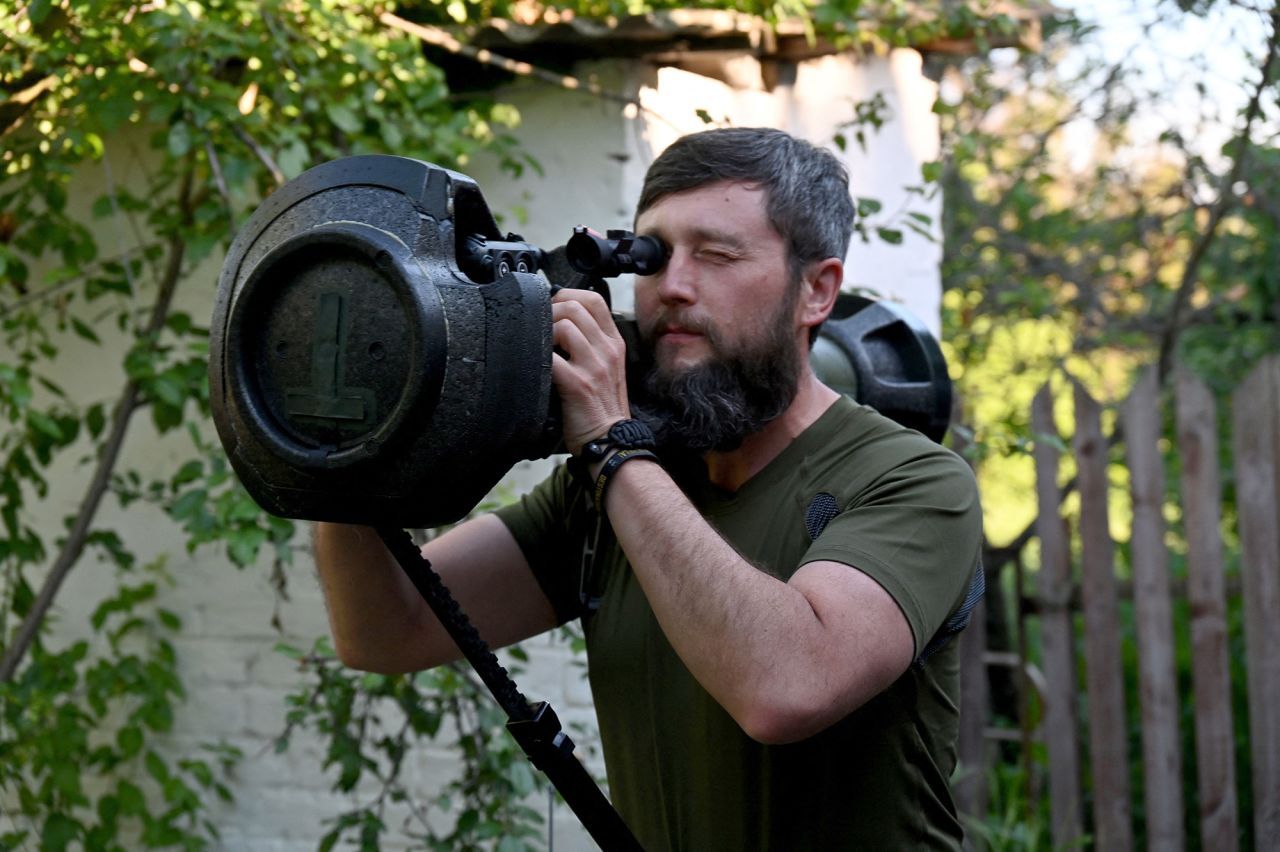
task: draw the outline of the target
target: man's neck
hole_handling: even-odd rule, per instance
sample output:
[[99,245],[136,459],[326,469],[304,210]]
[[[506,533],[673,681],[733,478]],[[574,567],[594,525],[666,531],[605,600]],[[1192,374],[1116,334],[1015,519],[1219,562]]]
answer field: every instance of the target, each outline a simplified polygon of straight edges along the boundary
[[801,377],[795,398],[787,409],[760,431],[747,437],[738,449],[727,452],[712,452],[705,455],[708,477],[711,483],[726,491],[734,492],[766,466],[822,415],[840,396],[818,380],[811,370],[805,369]]

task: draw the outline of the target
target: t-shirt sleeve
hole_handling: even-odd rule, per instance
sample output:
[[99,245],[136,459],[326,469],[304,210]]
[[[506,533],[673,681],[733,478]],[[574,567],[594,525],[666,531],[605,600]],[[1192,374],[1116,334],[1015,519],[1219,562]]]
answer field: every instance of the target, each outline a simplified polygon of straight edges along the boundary
[[554,608],[559,623],[565,623],[581,615],[579,579],[584,541],[582,532],[586,505],[582,486],[574,480],[565,465],[561,465],[539,485],[513,503],[498,509],[495,513],[511,532],[532,570],[537,581]]
[[800,564],[828,560],[852,566],[875,579],[894,598],[910,625],[918,655],[963,598],[980,555],[983,521],[974,474],[960,458],[940,448],[936,452],[911,459],[883,473],[859,493],[846,497],[846,502],[805,553]]

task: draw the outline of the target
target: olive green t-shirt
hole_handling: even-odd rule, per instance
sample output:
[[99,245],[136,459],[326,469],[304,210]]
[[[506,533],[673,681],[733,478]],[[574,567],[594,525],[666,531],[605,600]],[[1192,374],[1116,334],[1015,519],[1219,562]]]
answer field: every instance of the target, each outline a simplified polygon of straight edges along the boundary
[[[562,620],[581,616],[612,801],[646,850],[782,850],[959,848],[962,835],[949,790],[957,732],[958,670],[955,642],[910,668],[891,687],[833,726],[801,743],[771,747],[753,741],[693,678],[668,643],[606,522],[600,528],[594,558],[583,556],[598,527],[585,490],[563,466],[527,496],[500,511]],[[673,476],[711,525],[751,563],[785,581],[804,563],[825,559],[850,565],[877,580],[900,606],[912,630],[917,655],[962,601],[980,552],[981,518],[974,478],[966,465],[950,451],[843,397],[761,471],[733,494],[709,484],[701,463],[672,470]],[[813,540],[814,505],[830,507],[829,520]]]

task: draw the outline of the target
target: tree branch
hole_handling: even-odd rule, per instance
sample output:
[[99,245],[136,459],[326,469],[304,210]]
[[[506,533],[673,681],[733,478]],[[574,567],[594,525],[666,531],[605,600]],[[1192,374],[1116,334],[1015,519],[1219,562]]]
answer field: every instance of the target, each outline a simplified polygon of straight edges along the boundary
[[1280,43],[1280,7],[1271,13],[1272,30],[1267,42],[1260,78],[1245,111],[1244,125],[1237,137],[1239,148],[1231,168],[1222,180],[1218,198],[1211,209],[1208,223],[1196,242],[1185,266],[1168,320],[1161,338],[1157,373],[1161,386],[1172,368],[1173,351],[1182,327],[1182,317],[1196,281],[1197,272],[1209,248],[1216,237],[1218,228],[1223,218],[1235,205],[1236,200],[1233,187],[1242,173],[1250,152],[1252,126],[1261,111],[1261,99],[1270,82]]
[[[35,302],[55,297],[64,290],[85,280],[94,271],[86,269],[78,275],[48,286],[40,290],[29,292],[7,303],[0,304],[0,320]],[[96,268],[100,268],[107,263],[119,263],[127,270],[133,253],[140,250],[145,253],[152,245],[139,245],[114,256],[105,258],[97,264]],[[125,277],[132,287],[132,273],[126,273]]]
[[284,185],[286,180],[282,171],[270,154],[242,127],[237,124],[232,127],[234,133],[258,158],[271,175],[277,188]]
[[[137,380],[130,378],[125,385],[113,414],[111,428],[105,441],[94,474],[82,499],[72,527],[40,591],[0,661],[0,682],[11,682],[19,665],[33,641],[65,578],[81,556],[102,499],[107,490],[125,440],[131,416],[140,404],[140,387]],[[180,275],[186,244],[180,234],[176,232],[169,237],[169,258],[143,337],[152,347],[167,318]],[[194,167],[190,160],[179,190],[178,201],[182,222],[189,221]]]

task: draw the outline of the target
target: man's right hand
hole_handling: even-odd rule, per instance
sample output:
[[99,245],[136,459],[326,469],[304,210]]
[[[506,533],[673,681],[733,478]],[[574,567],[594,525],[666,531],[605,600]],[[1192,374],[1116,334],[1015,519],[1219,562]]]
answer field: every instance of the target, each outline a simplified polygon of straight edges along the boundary
[[[314,555],[328,611],[334,646],[340,660],[352,668],[389,674],[421,670],[460,658],[462,654],[372,528],[317,522],[313,534]],[[489,646],[500,648],[556,626],[556,616],[506,525],[492,514],[466,521],[424,545],[422,551]]]
[[554,342],[564,354],[553,354],[552,377],[562,405],[563,435],[568,452],[577,455],[583,444],[606,433],[613,424],[631,417],[626,380],[626,345],[602,297],[596,292],[564,288],[552,298],[553,332]]

